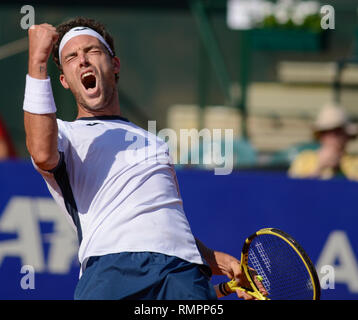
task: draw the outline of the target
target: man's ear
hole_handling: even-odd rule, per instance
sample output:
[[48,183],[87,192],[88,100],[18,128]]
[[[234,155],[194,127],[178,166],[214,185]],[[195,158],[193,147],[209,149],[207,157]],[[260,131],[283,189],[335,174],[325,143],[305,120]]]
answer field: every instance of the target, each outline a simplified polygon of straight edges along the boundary
[[59,79],[62,85],[65,89],[69,89],[69,86],[64,75],[65,74],[60,74],[60,75]]
[[112,62],[114,70],[114,72],[115,74],[119,73],[120,69],[120,60],[119,58],[115,56],[115,57],[112,58]]

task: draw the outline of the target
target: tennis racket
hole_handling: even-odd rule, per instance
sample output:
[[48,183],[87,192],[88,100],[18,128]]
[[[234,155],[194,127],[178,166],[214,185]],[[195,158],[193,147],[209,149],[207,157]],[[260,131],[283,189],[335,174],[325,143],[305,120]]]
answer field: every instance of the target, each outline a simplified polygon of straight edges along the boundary
[[[318,277],[314,266],[309,257],[296,240],[286,233],[278,229],[272,228],[266,228],[258,231],[246,239],[242,249],[241,258],[241,267],[246,276],[250,286],[249,288],[240,287],[234,279],[228,282],[219,283],[216,287],[222,295],[227,295],[232,293],[241,290],[260,300],[320,300],[320,286]],[[257,281],[261,282],[268,294],[264,296],[260,291],[257,285]]]

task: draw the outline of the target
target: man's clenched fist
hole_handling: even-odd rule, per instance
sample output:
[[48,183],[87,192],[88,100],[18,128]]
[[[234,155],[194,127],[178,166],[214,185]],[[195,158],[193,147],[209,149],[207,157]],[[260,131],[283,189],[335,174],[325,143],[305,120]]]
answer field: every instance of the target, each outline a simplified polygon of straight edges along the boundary
[[47,79],[47,62],[51,53],[53,46],[57,41],[59,36],[57,32],[55,27],[49,24],[45,23],[40,25],[34,25],[28,29],[29,43],[29,51],[28,72],[31,77],[41,79]]

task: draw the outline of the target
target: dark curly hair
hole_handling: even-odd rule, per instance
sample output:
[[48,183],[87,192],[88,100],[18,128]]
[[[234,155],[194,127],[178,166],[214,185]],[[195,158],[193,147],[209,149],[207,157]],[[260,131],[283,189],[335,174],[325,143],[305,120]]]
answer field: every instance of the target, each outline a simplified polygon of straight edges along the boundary
[[[114,41],[112,37],[107,31],[104,25],[96,20],[83,17],[77,17],[61,24],[56,27],[58,34],[59,32],[59,37],[55,45],[53,46],[52,53],[53,60],[57,66],[61,73],[63,72],[62,67],[60,63],[59,56],[59,46],[62,39],[65,34],[71,29],[75,27],[80,26],[88,27],[94,30],[100,34],[105,40],[107,42],[113,53],[113,57],[115,54]],[[115,74],[115,79],[117,83],[119,78],[118,74]],[[109,55],[112,56],[110,52],[106,49]]]

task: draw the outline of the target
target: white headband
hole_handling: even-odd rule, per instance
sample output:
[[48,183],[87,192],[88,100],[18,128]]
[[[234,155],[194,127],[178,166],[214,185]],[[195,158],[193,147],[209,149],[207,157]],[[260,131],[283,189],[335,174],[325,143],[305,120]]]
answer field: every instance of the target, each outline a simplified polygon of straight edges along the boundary
[[114,55],[108,44],[105,40],[99,33],[92,29],[87,27],[78,26],[73,28],[66,33],[63,37],[60,43],[59,50],[59,59],[61,64],[61,52],[66,43],[74,37],[81,35],[89,35],[95,37],[101,41],[105,46],[108,50],[112,56]]

